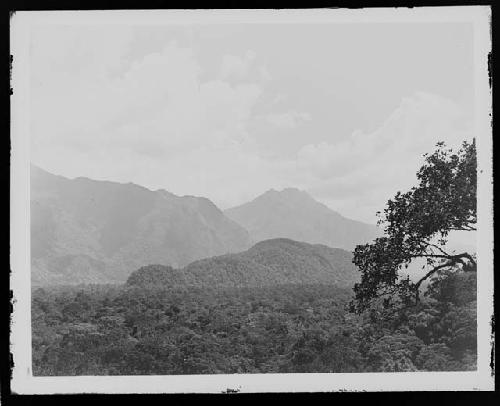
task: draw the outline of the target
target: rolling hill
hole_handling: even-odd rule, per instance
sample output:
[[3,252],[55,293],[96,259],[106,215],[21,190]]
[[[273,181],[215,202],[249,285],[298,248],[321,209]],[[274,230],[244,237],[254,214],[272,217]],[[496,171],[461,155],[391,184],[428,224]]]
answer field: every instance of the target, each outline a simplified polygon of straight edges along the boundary
[[352,262],[352,254],[347,251],[322,245],[314,245],[282,238],[263,241],[256,244],[246,251],[240,253],[223,255],[196,261],[181,269],[160,265],[151,265],[145,266],[132,273],[127,281],[127,286],[158,286],[177,287],[181,286],[204,287],[258,287],[291,284],[329,284],[341,287],[351,287],[357,280],[358,274]]

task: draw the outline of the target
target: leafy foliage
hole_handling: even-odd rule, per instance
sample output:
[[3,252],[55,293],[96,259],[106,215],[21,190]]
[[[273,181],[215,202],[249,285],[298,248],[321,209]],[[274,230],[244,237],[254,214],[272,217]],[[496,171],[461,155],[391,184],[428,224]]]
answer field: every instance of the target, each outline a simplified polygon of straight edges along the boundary
[[33,292],[32,306],[33,340],[33,369],[35,375],[108,375],[258,373],[408,371],[427,370],[466,370],[475,368],[475,290],[470,286],[470,294],[459,300],[457,290],[449,287],[458,286],[463,282],[447,280],[458,276],[452,274],[432,281],[433,289],[418,306],[394,317],[377,308],[358,316],[345,311],[351,296],[350,290],[328,285],[290,285],[244,288],[213,288],[145,286],[107,286],[97,285],[38,289]]
[[[361,272],[361,282],[354,286],[355,298],[352,304],[353,311],[364,312],[376,299],[383,298],[383,303],[387,308],[397,303],[404,306],[420,299],[420,288],[422,283],[436,273],[443,270],[475,271],[475,257],[470,253],[450,253],[445,250],[449,232],[454,231],[474,231],[476,222],[476,153],[475,140],[470,143],[465,142],[456,154],[442,143],[437,143],[437,149],[433,154],[425,156],[425,163],[417,173],[418,185],[405,193],[398,192],[394,198],[388,202],[383,214],[379,213],[380,219],[379,224],[383,224],[385,235],[376,239],[373,243],[356,246],[353,261]],[[419,258],[425,261],[426,272],[416,283],[407,278],[401,278],[399,272]]]

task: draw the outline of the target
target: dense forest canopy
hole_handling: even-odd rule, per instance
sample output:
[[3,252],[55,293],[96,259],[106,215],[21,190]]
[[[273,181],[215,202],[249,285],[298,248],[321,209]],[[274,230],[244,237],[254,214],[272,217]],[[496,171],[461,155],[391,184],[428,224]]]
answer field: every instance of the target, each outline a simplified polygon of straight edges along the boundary
[[476,335],[475,330],[475,288],[472,280],[453,273],[444,285],[436,283],[429,301],[423,301],[419,309],[403,317],[384,318],[375,312],[356,315],[345,311],[352,294],[352,290],[331,285],[288,285],[246,288],[184,288],[170,289],[149,287],[99,286],[67,287],[37,289],[33,293],[32,319],[33,323],[33,375],[104,375],[258,373],[412,371],[475,370]]

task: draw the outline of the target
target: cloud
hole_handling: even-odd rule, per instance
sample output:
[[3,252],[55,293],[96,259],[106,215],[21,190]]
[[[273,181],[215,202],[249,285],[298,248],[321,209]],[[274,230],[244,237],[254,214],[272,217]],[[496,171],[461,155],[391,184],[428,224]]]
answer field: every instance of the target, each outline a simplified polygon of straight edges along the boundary
[[[271,187],[280,182],[279,163],[267,163],[257,152],[248,133],[248,122],[252,119],[253,110],[263,91],[262,84],[255,82],[233,83],[217,78],[200,82],[201,67],[191,49],[180,47],[172,41],[160,51],[147,55],[131,64],[112,79],[98,80],[92,75],[75,75],[70,71],[54,71],[33,91],[32,150],[33,161],[50,171],[68,176],[82,176],[126,182],[132,181],[150,188],[165,188],[175,193],[206,195],[225,205],[236,204],[241,193],[260,193],[263,185]],[[248,52],[246,58],[250,61],[256,56]]]
[[[422,154],[433,150],[436,141],[444,140],[453,145],[471,136],[462,119],[462,112],[452,101],[427,93],[417,93],[405,99],[376,131],[356,131],[346,138],[342,128],[353,128],[351,122],[358,117],[360,125],[367,123],[349,109],[349,101],[375,122],[383,110],[370,101],[378,91],[362,86],[364,98],[341,76],[329,75],[338,68],[333,57],[322,64],[304,64],[294,48],[276,56],[266,36],[252,50],[236,55],[218,53],[217,49],[235,49],[241,44],[235,36],[210,49],[212,38],[195,40],[195,49],[170,41],[177,33],[160,34],[154,43],[140,41],[133,45],[134,32],[119,28],[77,28],[72,26],[37,30],[33,35],[31,62],[31,155],[34,162],[50,171],[67,176],[81,176],[127,182],[132,181],[151,188],[165,188],[175,193],[205,195],[224,207],[243,203],[270,188],[297,187],[308,190],[314,197],[350,217],[373,222],[373,216],[397,190],[405,190],[413,185]],[[329,111],[337,111],[325,83],[336,92],[339,103],[348,107],[336,116]],[[402,94],[396,83],[387,88],[387,95]],[[389,105],[394,99],[384,94],[380,96],[380,105]],[[321,59],[324,53],[319,46],[313,55]],[[322,75],[316,67],[322,67],[328,75]],[[131,53],[131,46],[141,50]]]
[[413,161],[418,160],[421,154],[431,149],[437,141],[442,140],[455,145],[462,140],[463,135],[453,127],[453,123],[460,118],[460,111],[454,103],[441,97],[420,92],[413,97],[403,99],[400,105],[378,130],[368,134],[356,131],[345,141],[335,144],[325,142],[306,145],[298,153],[298,159],[301,166],[311,171],[321,178],[337,177],[379,162],[390,163],[407,162],[408,157]]
[[55,143],[76,149],[95,148],[125,148],[143,152],[167,150],[178,151],[183,145],[186,149],[194,145],[239,141],[246,136],[246,123],[254,106],[262,91],[258,83],[232,84],[218,79],[200,83],[199,76],[201,69],[191,50],[179,47],[172,42],[160,52],[150,54],[132,64],[124,74],[111,80],[96,82],[81,80],[77,77],[66,74],[54,76],[33,92],[33,135],[36,155],[40,148],[50,148]]
[[227,79],[231,78],[242,79],[248,74],[251,67],[256,57],[256,53],[252,50],[248,50],[243,57],[232,55],[225,55],[222,60],[220,75],[221,79]]
[[263,65],[259,67],[259,71],[260,75],[264,81],[268,81],[272,80],[272,76],[266,66]]
[[255,81],[269,82],[272,80],[272,76],[266,65],[262,64],[256,65],[257,55],[253,50],[248,50],[243,56],[233,55],[224,55],[222,59],[219,75],[219,79],[227,81],[240,81],[247,80],[251,77]]
[[372,218],[376,211],[383,209],[387,200],[399,190],[407,190],[416,183],[416,172],[423,162],[423,154],[433,151],[438,141],[445,141],[449,146],[457,148],[464,139],[471,139],[472,134],[464,123],[460,121],[462,117],[460,109],[451,101],[436,95],[420,92],[413,96],[403,99],[400,105],[376,131],[366,134],[356,130],[348,139],[338,143],[323,142],[304,146],[297,153],[297,167],[308,174],[310,192],[347,214],[367,219]]
[[311,115],[305,112],[301,112],[289,111],[290,112],[276,113],[272,113],[268,114],[265,118],[268,123],[275,127],[279,129],[293,129],[295,128],[304,122],[311,120]]
[[287,96],[286,96],[283,94],[279,94],[275,96],[272,101],[273,104],[277,104],[282,103],[282,102],[287,100]]

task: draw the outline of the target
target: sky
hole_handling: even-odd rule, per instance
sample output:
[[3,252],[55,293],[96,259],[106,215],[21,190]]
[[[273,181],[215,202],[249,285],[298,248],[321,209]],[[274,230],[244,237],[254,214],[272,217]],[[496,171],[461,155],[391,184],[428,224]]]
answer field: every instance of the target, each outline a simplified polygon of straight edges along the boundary
[[370,23],[268,24],[84,25],[41,24],[32,28],[30,54],[30,112],[31,162],[50,172],[72,178],[78,176],[139,184],[151,189],[164,189],[179,195],[207,196],[222,209],[245,203],[267,190],[294,187],[307,191],[317,200],[348,217],[375,224],[376,214],[398,190],[404,191],[416,184],[416,175],[424,153],[432,152],[438,140],[455,147],[472,137],[474,96],[473,31],[469,23]]

